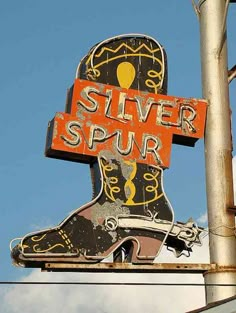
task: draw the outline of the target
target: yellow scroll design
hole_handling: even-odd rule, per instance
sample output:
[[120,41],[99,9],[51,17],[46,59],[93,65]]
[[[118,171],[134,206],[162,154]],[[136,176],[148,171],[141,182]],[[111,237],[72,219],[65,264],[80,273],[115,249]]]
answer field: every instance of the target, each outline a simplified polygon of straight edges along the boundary
[[34,236],[30,239],[34,242],[38,242],[42,240],[46,237],[46,234],[45,234],[41,236],[36,235],[38,236]]
[[[144,199],[144,201],[140,202],[133,202],[133,204],[128,204],[131,205],[141,205],[148,204],[157,200],[163,196],[164,194],[163,192],[159,194],[158,193],[158,186],[159,186],[157,177],[160,173],[158,170],[156,173],[148,172],[143,175],[144,180],[147,181],[154,183],[154,184],[147,185],[145,188]],[[145,195],[146,193],[148,194],[152,194],[152,196],[149,200],[145,199]]]
[[148,76],[148,77],[153,78],[158,78],[159,82],[157,83],[155,83],[155,81],[151,79],[149,79],[145,80],[145,85],[150,88],[153,88],[154,89],[154,93],[157,94],[159,89],[160,89],[161,85],[162,73],[162,63],[161,65],[161,70],[158,72],[154,70],[150,70],[147,72]]
[[40,249],[40,245],[38,244],[34,245],[33,247],[33,251],[37,253],[45,253],[50,251],[54,249],[59,246],[63,247],[64,249],[64,245],[62,244],[58,244],[60,243],[56,244],[52,246],[47,249],[43,250]]
[[115,194],[120,192],[120,188],[117,186],[113,186],[118,183],[118,178],[114,176],[110,177],[108,177],[107,172],[111,172],[113,169],[113,167],[112,166],[108,164],[103,164],[105,163],[101,162],[102,167],[103,175],[105,179],[104,182],[104,189],[105,193],[109,199],[115,202],[116,198],[115,199]]
[[[154,172],[150,171],[143,174],[144,181],[148,182],[147,186],[143,187],[142,184],[138,190],[138,191],[134,182],[137,172],[137,163],[133,161],[134,162],[128,161],[123,162],[131,167],[132,165],[132,170],[128,177],[125,177],[126,181],[123,186],[127,200],[123,203],[126,205],[133,206],[148,204],[155,201],[165,195],[162,191],[159,195],[158,190],[159,185],[158,181],[158,177],[161,172],[158,170]],[[116,201],[116,194],[120,192],[121,188],[117,186],[118,182],[118,177],[114,176],[109,177],[108,174],[114,169],[112,165],[101,162],[103,175],[104,179],[104,191],[107,197],[114,202]],[[143,201],[139,202],[134,202],[134,198],[137,192],[144,192],[143,193]]]
[[[46,234],[33,236],[32,239],[31,237],[32,242],[36,242],[38,244],[33,245],[33,251],[37,253],[43,253],[48,252],[58,247],[65,247],[65,245],[61,243],[56,243],[52,246],[51,246],[47,249],[41,249],[40,246],[40,242],[47,236],[47,232]],[[71,250],[73,247],[73,245],[66,233],[61,229],[58,228],[57,231],[60,236],[63,240],[67,247]]]
[[127,180],[124,187],[126,195],[128,194],[128,198],[126,202],[124,203],[127,205],[133,205],[136,203],[133,200],[134,197],[136,193],[136,188],[134,183],[133,182],[133,178],[134,180],[137,170],[137,162],[125,161],[125,165],[126,164],[132,167],[133,170],[132,171],[130,174],[130,176]]

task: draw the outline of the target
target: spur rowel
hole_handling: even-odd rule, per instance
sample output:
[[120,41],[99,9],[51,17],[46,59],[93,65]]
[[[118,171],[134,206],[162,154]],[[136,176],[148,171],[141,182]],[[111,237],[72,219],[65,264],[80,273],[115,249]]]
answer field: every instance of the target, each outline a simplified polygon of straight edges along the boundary
[[56,227],[24,236],[12,250],[12,257],[16,263],[26,265],[35,262],[39,264],[51,260],[63,261],[67,258],[74,262],[98,262],[108,257],[121,247],[128,247],[132,253],[129,257],[130,262],[146,263],[152,262],[159,252],[173,225],[173,213],[169,202],[165,195],[162,184],[162,169],[158,167],[110,158],[99,157],[98,161],[101,179],[100,190],[93,200],[76,210]]

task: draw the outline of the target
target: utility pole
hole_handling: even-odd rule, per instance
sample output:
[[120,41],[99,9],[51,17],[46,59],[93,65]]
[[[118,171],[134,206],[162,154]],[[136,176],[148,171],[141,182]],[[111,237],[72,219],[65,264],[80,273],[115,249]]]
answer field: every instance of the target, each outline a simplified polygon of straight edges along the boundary
[[[216,270],[210,270],[204,275],[206,287],[206,301],[209,303],[230,297],[236,295],[236,287],[231,285],[236,284],[236,250],[235,227],[235,213],[229,210],[234,207],[233,194],[232,158],[231,113],[229,103],[227,52],[226,22],[229,0],[199,0],[199,10],[201,41],[201,53],[203,97],[208,100],[208,109],[205,136],[206,183],[207,193],[208,220],[209,226],[210,262],[216,264]],[[207,284],[231,284],[230,286],[207,286]]]

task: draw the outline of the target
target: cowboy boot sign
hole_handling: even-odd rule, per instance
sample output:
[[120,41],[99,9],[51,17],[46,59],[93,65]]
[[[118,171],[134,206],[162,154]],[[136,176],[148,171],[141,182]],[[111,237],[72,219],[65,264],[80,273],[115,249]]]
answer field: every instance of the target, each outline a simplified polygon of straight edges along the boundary
[[182,254],[189,255],[192,250],[192,246],[201,244],[200,235],[203,230],[190,220],[186,223],[176,223],[171,205],[165,193],[163,185],[163,170],[169,167],[172,143],[193,146],[198,139],[203,137],[204,131],[207,105],[205,100],[167,96],[167,60],[165,50],[156,40],[145,35],[133,35],[128,34],[108,39],[94,46],[81,61],[77,69],[74,84],[68,91],[65,112],[57,113],[49,124],[46,145],[46,157],[56,158],[90,164],[94,194],[91,201],[76,210],[56,227],[25,235],[12,250],[12,259],[18,264],[39,266],[43,263],[52,260],[58,262],[67,260],[78,263],[95,263],[113,255],[114,259],[120,255],[120,260],[135,263],[152,263],[165,245],[175,253],[177,257]]

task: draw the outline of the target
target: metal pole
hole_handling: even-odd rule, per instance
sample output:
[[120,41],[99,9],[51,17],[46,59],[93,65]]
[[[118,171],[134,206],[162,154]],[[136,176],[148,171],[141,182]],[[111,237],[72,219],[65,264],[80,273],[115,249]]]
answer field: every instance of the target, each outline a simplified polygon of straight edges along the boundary
[[[203,91],[203,97],[209,101],[205,138],[206,181],[208,214],[210,254],[210,262],[216,264],[216,270],[210,270],[204,275],[206,284],[236,284],[236,250],[235,227],[235,214],[227,209],[233,208],[233,189],[232,166],[231,112],[229,105],[229,95],[227,65],[227,50],[226,27],[225,20],[227,13],[228,0],[199,0],[201,44],[202,81]],[[207,303],[216,301],[227,298],[236,294],[236,287],[223,287],[211,286],[206,288],[206,299]]]

